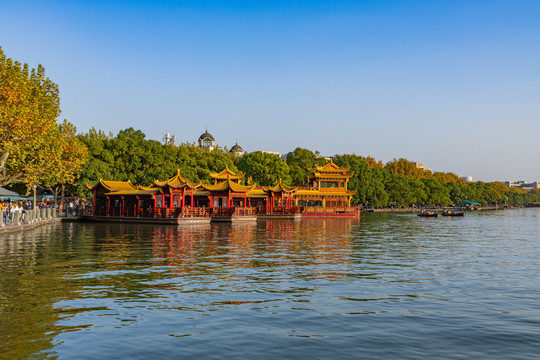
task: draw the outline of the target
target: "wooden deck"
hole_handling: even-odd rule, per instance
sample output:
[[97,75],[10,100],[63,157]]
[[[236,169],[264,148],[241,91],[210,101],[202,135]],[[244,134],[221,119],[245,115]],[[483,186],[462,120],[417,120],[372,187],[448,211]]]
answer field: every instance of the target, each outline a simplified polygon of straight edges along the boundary
[[360,209],[357,207],[306,207],[302,212],[302,218],[311,218],[309,217],[318,218],[324,217],[343,218],[360,218]]

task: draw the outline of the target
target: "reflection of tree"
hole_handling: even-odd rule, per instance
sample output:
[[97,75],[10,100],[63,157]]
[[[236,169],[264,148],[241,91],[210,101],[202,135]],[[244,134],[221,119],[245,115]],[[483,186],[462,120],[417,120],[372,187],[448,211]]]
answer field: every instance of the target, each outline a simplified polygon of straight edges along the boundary
[[60,299],[72,299],[80,288],[69,280],[70,267],[73,263],[72,232],[68,226],[63,228],[54,224],[49,224],[23,233],[9,234],[0,238],[0,338],[3,345],[1,356],[7,359],[18,359],[29,358],[32,353],[53,348],[53,339],[56,334],[67,329],[56,326],[57,322],[69,315],[56,310],[53,305]]
[[[350,258],[350,233],[355,221],[338,219],[313,220],[299,222],[281,221],[269,221],[247,224],[215,224],[203,226],[182,226],[178,227],[124,224],[53,224],[15,235],[7,235],[0,240],[0,338],[6,350],[1,354],[7,358],[28,358],[37,353],[53,352],[59,335],[69,331],[77,331],[95,324],[97,313],[114,312],[126,302],[142,302],[169,295],[163,292],[172,289],[174,293],[198,292],[202,298],[224,291],[228,295],[248,287],[262,293],[289,291],[282,289],[280,283],[295,278],[310,277],[332,279],[340,275]],[[182,296],[182,306],[189,306],[194,301]],[[238,299],[220,299],[233,302]]]

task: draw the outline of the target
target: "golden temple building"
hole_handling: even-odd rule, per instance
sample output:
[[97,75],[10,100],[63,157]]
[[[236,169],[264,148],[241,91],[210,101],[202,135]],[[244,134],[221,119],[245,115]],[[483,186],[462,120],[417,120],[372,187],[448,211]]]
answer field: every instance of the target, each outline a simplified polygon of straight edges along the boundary
[[95,186],[86,185],[94,195],[93,216],[106,217],[142,219],[175,219],[188,217],[206,219],[215,216],[275,216],[279,215],[326,216],[358,216],[358,209],[350,206],[351,199],[355,192],[347,189],[348,182],[353,175],[349,168],[338,166],[331,161],[327,164],[310,170],[312,174],[307,178],[309,187],[296,187],[283,184],[281,178],[275,186],[258,186],[248,181],[248,185],[241,184],[245,174],[236,173],[228,168],[218,173],[210,173],[214,184],[207,185],[200,182],[193,182],[183,177],[178,169],[175,176],[165,181],[155,180],[151,187],[136,186],[129,182],[100,180]]

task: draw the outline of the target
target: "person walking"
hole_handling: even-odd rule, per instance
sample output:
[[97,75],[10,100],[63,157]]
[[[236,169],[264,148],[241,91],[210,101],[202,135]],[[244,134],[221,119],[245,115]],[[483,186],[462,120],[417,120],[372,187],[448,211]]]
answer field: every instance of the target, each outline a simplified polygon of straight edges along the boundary
[[6,206],[5,202],[1,201],[3,202],[0,202],[0,211],[2,211],[3,216],[2,220],[4,224],[7,224],[7,212],[8,210]]

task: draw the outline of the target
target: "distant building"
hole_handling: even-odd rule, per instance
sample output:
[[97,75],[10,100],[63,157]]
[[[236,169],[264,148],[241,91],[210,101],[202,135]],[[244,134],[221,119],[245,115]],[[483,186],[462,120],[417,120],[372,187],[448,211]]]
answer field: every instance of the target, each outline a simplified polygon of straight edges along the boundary
[[459,178],[463,180],[467,183],[470,183],[474,181],[472,176],[463,176],[465,177],[461,177]]
[[174,135],[167,133],[165,134],[163,134],[163,143],[166,145],[174,145],[175,141],[175,135]]
[[532,183],[528,183],[524,184],[521,188],[527,190],[540,189],[540,184],[538,182],[534,182]]
[[510,188],[519,188],[526,183],[524,182],[526,181],[505,181],[504,184]]
[[239,146],[236,142],[235,145],[232,147],[231,148],[229,152],[236,155],[241,156],[245,153],[241,146]]
[[215,147],[215,140],[213,136],[206,130],[198,139],[199,147],[204,149],[213,150]]
[[277,156],[281,158],[282,158],[282,157],[281,153],[277,152],[267,151],[260,151],[263,153],[272,154]]
[[540,184],[537,182],[527,183],[524,181],[505,181],[504,184],[509,187],[512,188],[520,188],[525,190],[540,189]]
[[433,172],[432,171],[432,169],[430,168],[425,167],[423,163],[424,162],[416,162],[414,163],[416,167],[425,171]]
[[287,159],[287,154],[282,154],[278,152],[268,151],[260,151],[263,153],[272,154],[278,156],[280,159],[285,160]]

